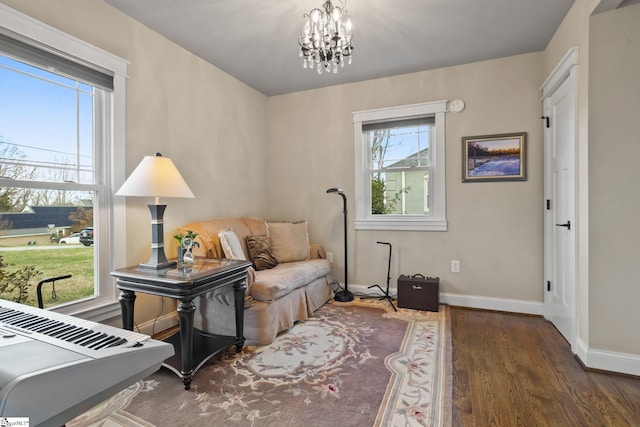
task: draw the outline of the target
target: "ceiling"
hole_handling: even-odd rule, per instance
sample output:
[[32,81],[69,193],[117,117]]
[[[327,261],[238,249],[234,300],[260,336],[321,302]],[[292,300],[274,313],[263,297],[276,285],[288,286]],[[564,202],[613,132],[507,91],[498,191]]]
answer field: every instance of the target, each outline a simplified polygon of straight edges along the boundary
[[[337,74],[325,73],[321,75],[302,67],[302,60],[298,55],[297,39],[304,24],[303,14],[321,6],[325,0],[104,0],[113,6],[243,82],[268,96],[419,71],[544,50],[546,46],[574,2],[569,0],[348,0],[346,8],[353,23],[353,63],[342,67]],[[333,0],[338,6],[342,0]]]

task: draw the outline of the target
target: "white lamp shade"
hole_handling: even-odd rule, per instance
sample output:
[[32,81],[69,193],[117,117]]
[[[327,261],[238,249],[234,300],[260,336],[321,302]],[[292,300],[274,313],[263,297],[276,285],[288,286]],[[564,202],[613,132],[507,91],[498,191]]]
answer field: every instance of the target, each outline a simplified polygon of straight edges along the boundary
[[155,156],[145,156],[140,163],[121,187],[115,194],[121,196],[155,197],[184,198],[194,198],[194,195],[170,158],[163,157],[157,152]]

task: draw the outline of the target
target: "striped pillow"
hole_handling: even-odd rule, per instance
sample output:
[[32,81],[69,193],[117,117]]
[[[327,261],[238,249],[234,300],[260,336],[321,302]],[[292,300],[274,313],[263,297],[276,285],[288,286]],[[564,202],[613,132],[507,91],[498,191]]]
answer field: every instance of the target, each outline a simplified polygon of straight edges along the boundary
[[246,242],[250,257],[257,271],[274,268],[278,263],[272,253],[270,239],[265,235],[259,235],[257,236],[249,236],[246,238]]

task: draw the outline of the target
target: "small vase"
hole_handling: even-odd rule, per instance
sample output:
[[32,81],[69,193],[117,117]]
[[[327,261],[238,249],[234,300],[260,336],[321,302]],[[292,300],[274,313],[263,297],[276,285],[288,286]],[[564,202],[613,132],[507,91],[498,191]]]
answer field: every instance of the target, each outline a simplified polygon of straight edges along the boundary
[[186,264],[191,264],[195,263],[195,260],[191,248],[186,248],[183,257],[183,263]]
[[193,244],[193,239],[189,238],[184,238],[182,244],[183,254],[182,258],[182,262],[185,264],[192,264],[195,262],[194,257],[192,252]]
[[181,246],[178,246],[177,251],[177,260],[178,266],[182,265],[184,262],[184,256],[186,249]]

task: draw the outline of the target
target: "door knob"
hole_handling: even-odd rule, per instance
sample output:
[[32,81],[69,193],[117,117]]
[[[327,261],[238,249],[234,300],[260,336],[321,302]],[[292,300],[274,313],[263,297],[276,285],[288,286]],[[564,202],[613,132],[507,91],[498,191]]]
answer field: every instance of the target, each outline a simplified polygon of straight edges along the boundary
[[569,230],[571,229],[571,225],[570,221],[565,222],[567,223],[561,224],[557,224],[555,225],[561,227],[565,227]]

